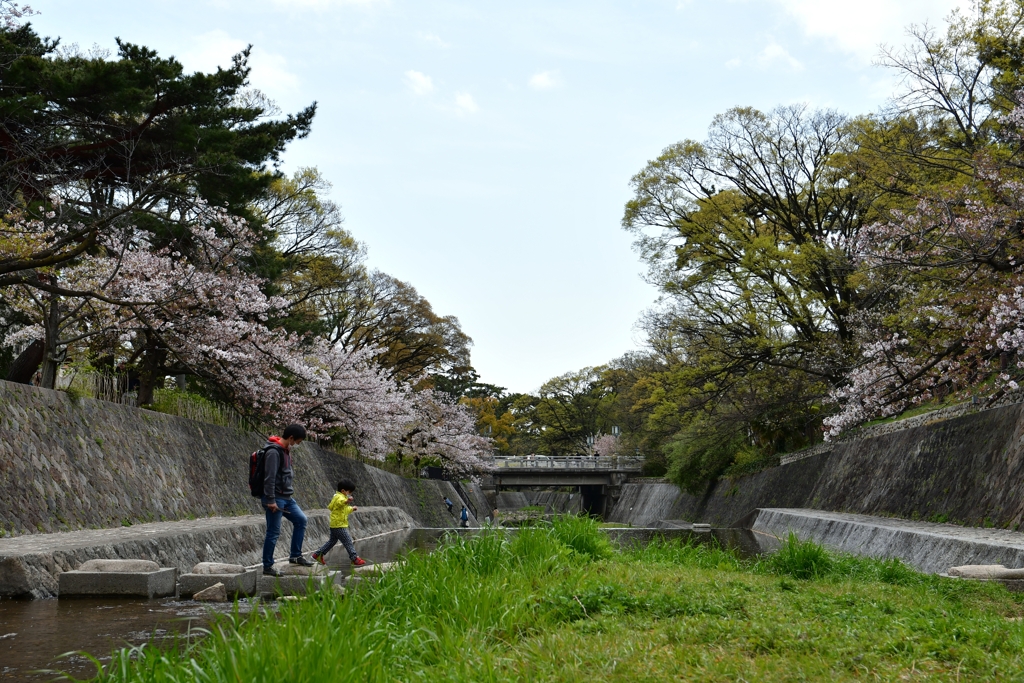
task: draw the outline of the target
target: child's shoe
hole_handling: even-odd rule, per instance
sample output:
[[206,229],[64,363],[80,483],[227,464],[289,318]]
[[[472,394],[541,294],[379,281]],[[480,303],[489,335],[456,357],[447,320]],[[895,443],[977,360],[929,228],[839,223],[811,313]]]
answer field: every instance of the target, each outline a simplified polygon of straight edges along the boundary
[[354,566],[362,566],[367,564],[367,562],[363,559],[360,557],[358,557],[353,560],[352,560],[351,564]]
[[313,560],[317,562],[322,565],[326,565],[326,561],[324,557],[314,552],[311,556]]

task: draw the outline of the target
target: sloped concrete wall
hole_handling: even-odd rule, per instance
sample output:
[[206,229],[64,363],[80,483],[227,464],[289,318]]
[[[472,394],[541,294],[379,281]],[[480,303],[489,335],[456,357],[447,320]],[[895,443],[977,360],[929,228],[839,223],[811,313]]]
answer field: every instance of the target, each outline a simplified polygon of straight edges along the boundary
[[[0,531],[4,536],[115,527],[147,522],[262,513],[257,500],[250,496],[247,483],[249,454],[265,442],[261,436],[163,414],[89,399],[73,400],[64,393],[0,381],[0,485],[5,501],[0,508]],[[306,509],[322,508],[329,501],[339,478],[348,477],[356,481],[355,504],[401,508],[422,526],[454,526],[442,501],[445,496],[458,499],[450,483],[437,480],[410,480],[335,454],[314,443],[305,443],[294,451],[296,500]]]
[[1024,523],[1024,405],[1015,404],[946,419],[921,420],[912,428],[892,429],[872,437],[839,442],[829,451],[734,480],[722,479],[700,497],[683,493],[670,484],[648,483],[627,483],[609,520],[643,526],[659,519],[684,519],[728,526],[756,508],[806,508],[1015,529]]
[[943,573],[953,567],[971,564],[1000,564],[1012,568],[1024,566],[1024,534],[1001,529],[967,528],[945,524],[903,520],[854,514],[800,509],[760,509],[752,518],[751,528],[763,551],[773,549],[792,532],[802,540],[812,540],[827,547],[848,553],[881,559],[898,558],[922,572]]

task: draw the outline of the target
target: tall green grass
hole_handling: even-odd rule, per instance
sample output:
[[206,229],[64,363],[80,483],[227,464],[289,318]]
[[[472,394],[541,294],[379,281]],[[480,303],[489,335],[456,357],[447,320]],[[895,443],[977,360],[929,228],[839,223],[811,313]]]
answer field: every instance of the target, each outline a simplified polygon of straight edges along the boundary
[[612,546],[606,535],[600,531],[598,523],[592,518],[581,515],[556,516],[552,521],[552,527],[553,537],[582,557],[594,560],[610,557],[614,551]]
[[568,517],[512,534],[491,530],[472,537],[452,535],[432,554],[410,554],[402,566],[339,597],[328,589],[301,601],[283,602],[245,617],[230,615],[212,624],[206,637],[161,650],[145,647],[118,651],[96,680],[190,683],[309,681],[428,681],[763,680],[915,680],[922,673],[937,680],[1014,680],[1023,669],[1024,607],[999,586],[922,576],[895,561],[880,562],[836,554],[790,536],[777,556],[747,561],[709,541],[658,540],[644,547],[615,552],[593,519]]
[[450,536],[433,554],[411,553],[400,568],[383,574],[377,581],[360,584],[343,598],[328,589],[308,600],[278,603],[278,615],[222,618],[211,629],[208,637],[196,645],[160,651],[148,647],[117,651],[98,681],[204,682],[253,681],[418,680],[423,669],[456,663],[476,669],[492,650],[499,652],[508,644],[576,617],[558,601],[537,599],[535,582],[557,572],[561,578],[581,578],[583,566],[614,551],[594,521],[584,518],[559,519],[549,528],[526,528],[511,536],[500,531],[485,531],[472,537]]
[[753,565],[754,571],[790,576],[801,580],[820,579],[854,579],[880,582],[897,585],[907,585],[934,582],[934,577],[917,572],[896,558],[878,559],[859,557],[842,553],[835,553],[812,541],[802,541],[791,531],[783,541],[778,551],[764,557]]

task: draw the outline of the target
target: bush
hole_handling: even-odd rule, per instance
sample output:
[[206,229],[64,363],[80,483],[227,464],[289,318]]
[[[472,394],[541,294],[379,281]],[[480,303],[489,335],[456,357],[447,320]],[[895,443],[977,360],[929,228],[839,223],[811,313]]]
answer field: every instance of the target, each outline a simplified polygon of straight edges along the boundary
[[834,573],[837,567],[836,561],[824,547],[811,541],[802,541],[791,531],[778,551],[762,561],[762,566],[772,573],[789,575],[799,579],[807,579],[820,578]]
[[552,521],[552,531],[553,537],[577,554],[587,559],[601,559],[609,557],[613,554],[614,550],[606,535],[602,532],[596,520],[584,515],[567,515],[555,517]]

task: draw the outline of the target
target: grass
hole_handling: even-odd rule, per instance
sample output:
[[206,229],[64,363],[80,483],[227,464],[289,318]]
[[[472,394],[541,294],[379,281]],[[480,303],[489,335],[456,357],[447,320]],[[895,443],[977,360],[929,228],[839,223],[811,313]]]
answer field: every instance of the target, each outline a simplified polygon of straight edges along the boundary
[[161,651],[147,647],[117,652],[100,681],[202,682],[307,680],[426,681],[703,681],[1018,680],[1024,677],[1024,611],[1020,599],[998,586],[917,574],[897,561],[882,562],[837,555],[790,537],[779,554],[754,563],[713,545],[658,542],[628,552],[613,549],[592,519],[561,517],[548,526],[522,529],[515,535],[486,532],[471,538],[453,538],[432,555],[411,555],[406,565],[340,599],[328,591],[305,600],[279,604],[277,615],[222,619],[200,643]]

